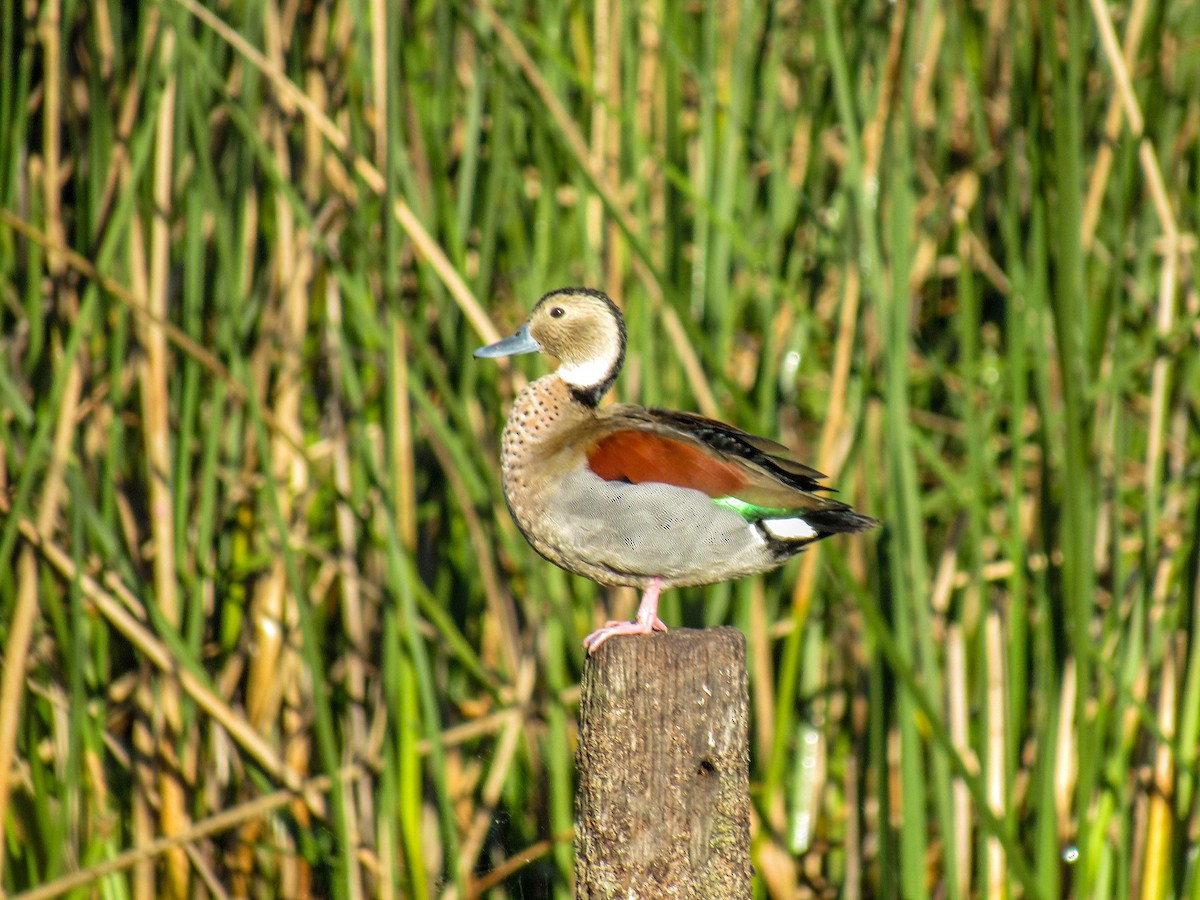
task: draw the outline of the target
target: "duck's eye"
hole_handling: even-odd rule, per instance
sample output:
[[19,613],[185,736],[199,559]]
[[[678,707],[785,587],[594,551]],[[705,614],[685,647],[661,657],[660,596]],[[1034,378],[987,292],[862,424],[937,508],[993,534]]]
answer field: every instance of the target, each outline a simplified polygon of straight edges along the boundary
[[565,309],[561,307],[554,307],[550,309],[549,314],[552,318],[561,318],[565,313]]

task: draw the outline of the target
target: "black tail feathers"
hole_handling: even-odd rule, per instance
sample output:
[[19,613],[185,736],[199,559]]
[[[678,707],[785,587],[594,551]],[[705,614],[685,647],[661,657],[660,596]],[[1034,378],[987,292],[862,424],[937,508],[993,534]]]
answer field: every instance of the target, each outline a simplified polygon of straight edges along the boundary
[[804,512],[803,518],[811,527],[823,535],[838,533],[852,533],[870,530],[880,524],[877,519],[858,513],[848,506],[846,507]]

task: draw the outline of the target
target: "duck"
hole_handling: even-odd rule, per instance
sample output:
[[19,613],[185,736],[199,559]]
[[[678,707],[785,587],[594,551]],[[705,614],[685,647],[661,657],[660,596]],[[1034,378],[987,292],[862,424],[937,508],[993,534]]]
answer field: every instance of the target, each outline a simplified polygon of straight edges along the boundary
[[614,637],[667,631],[657,613],[662,590],[721,582],[775,569],[812,544],[834,534],[868,531],[879,523],[831,496],[820,472],[795,460],[784,445],[697,414],[622,403],[600,406],[624,365],[628,335],[621,310],[602,290],[568,286],[544,294],[515,334],[474,351],[478,359],[541,352],[559,361],[556,370],[528,384],[515,399],[501,438],[500,464],[503,496],[519,530],[537,553],[563,569],[605,585],[640,588],[642,595],[634,621],[608,621],[582,641],[588,655]]

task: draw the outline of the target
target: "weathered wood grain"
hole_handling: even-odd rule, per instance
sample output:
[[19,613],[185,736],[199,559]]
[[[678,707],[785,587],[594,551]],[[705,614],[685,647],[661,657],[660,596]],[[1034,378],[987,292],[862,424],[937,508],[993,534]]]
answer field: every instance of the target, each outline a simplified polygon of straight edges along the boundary
[[751,867],[749,855],[748,702],[744,636],[734,627],[702,630],[674,629],[663,635],[612,639],[586,661],[582,683],[580,736],[577,757],[579,780],[576,807],[576,896],[583,899],[676,897],[739,898],[751,895]]

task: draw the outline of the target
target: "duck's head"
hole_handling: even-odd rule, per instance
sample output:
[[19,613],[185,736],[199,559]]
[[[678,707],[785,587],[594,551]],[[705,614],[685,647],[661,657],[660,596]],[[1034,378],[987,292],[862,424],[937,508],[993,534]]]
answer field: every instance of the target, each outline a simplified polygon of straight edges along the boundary
[[558,360],[560,364],[555,374],[569,385],[576,398],[588,405],[595,406],[612,385],[623,363],[626,345],[626,331],[622,314],[605,293],[593,289],[573,287],[555,290],[542,297],[523,326],[511,337],[476,350],[474,356],[492,358],[541,351]]

